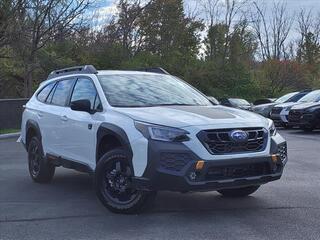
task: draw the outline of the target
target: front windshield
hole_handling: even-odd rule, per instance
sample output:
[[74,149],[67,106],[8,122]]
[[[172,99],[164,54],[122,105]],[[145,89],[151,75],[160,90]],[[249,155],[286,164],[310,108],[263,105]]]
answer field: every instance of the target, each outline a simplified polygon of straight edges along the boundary
[[290,98],[297,94],[299,92],[292,92],[294,93],[289,93],[279,98],[274,102],[278,103],[283,103],[287,102]]
[[320,90],[317,90],[313,91],[309,93],[299,100],[298,102],[303,103],[311,102],[315,102],[320,100]]
[[109,104],[115,107],[144,107],[170,105],[212,105],[207,98],[187,84],[173,76],[158,74],[114,74],[110,75],[99,75],[98,77]]
[[229,99],[230,102],[237,106],[248,105],[249,105],[251,104],[247,101],[243,99],[238,99],[233,98]]

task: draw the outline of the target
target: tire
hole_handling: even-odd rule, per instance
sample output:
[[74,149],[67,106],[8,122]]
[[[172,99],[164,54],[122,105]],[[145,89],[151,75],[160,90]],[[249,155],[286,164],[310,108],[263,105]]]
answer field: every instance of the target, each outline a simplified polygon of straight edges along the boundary
[[131,186],[133,173],[132,168],[129,163],[129,159],[128,155],[124,149],[118,148],[119,149],[112,150],[102,156],[98,161],[95,172],[95,190],[98,198],[104,206],[114,213],[131,214],[139,213],[152,203],[157,192],[151,192],[136,190]]
[[54,175],[55,171],[55,167],[47,162],[46,158],[44,156],[41,142],[40,141],[37,137],[32,137],[28,146],[28,165],[29,173],[34,182],[41,183],[47,183],[51,181]]
[[238,188],[230,189],[226,189],[218,190],[219,193],[225,197],[236,198],[245,197],[249,195],[250,195],[258,190],[260,186],[250,186],[248,187]]

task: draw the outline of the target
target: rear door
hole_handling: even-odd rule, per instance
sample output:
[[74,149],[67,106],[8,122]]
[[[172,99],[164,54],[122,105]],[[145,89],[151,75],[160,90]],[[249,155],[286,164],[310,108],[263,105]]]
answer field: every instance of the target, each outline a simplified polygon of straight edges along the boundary
[[68,101],[71,93],[72,88],[76,79],[74,78],[64,78],[66,79],[59,80],[49,95],[46,101],[47,105],[46,106],[45,116],[45,120],[42,127],[45,134],[45,138],[46,152],[53,155],[58,156],[65,157],[66,129],[70,128],[66,117],[66,113]]
[[44,86],[39,92],[36,97],[37,101],[38,102],[30,102],[28,105],[28,109],[26,109],[32,113],[33,113],[35,119],[39,126],[41,134],[42,139],[42,144],[44,152],[47,153],[48,141],[48,136],[51,136],[50,135],[47,128],[48,126],[48,122],[50,122],[50,115],[48,112],[48,107],[47,100],[50,95],[54,90],[56,82],[54,81]]
[[76,82],[74,86],[69,103],[79,100],[89,100],[91,104],[91,113],[80,111],[76,111],[68,107],[65,113],[67,119],[68,127],[63,129],[64,133],[64,144],[63,148],[67,158],[93,167],[95,164],[96,142],[96,133],[102,119],[101,113],[102,109],[102,105],[95,86],[91,78],[85,77],[79,77]]

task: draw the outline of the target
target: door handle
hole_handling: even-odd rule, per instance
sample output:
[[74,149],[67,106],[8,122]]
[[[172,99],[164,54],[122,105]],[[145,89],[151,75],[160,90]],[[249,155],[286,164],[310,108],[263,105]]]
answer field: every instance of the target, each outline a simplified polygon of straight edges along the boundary
[[64,115],[62,117],[61,115],[61,120],[64,121],[68,121],[68,117]]
[[41,118],[43,117],[43,114],[41,113],[37,113],[38,117]]

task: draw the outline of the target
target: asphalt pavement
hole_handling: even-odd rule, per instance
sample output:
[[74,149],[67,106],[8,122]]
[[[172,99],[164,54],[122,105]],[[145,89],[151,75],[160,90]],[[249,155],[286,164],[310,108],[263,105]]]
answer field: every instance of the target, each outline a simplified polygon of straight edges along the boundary
[[0,240],[23,239],[38,240],[55,239],[63,240],[72,239],[125,239],[129,240],[140,239],[234,239],[238,240],[261,239],[320,239],[320,132],[307,133],[297,130],[280,131],[288,141],[289,155],[289,160],[282,179],[263,186],[253,196],[242,199],[231,199],[223,198],[217,192],[201,193],[189,193],[185,194],[166,192],[159,193],[154,207],[145,213],[138,215],[122,215],[112,214],[99,203],[95,196],[92,186],[92,179],[86,174],[76,172],[72,170],[57,168],[56,174],[52,183],[43,185],[32,182],[28,174],[27,168],[26,153],[22,146],[14,141],[15,139],[0,140]]

